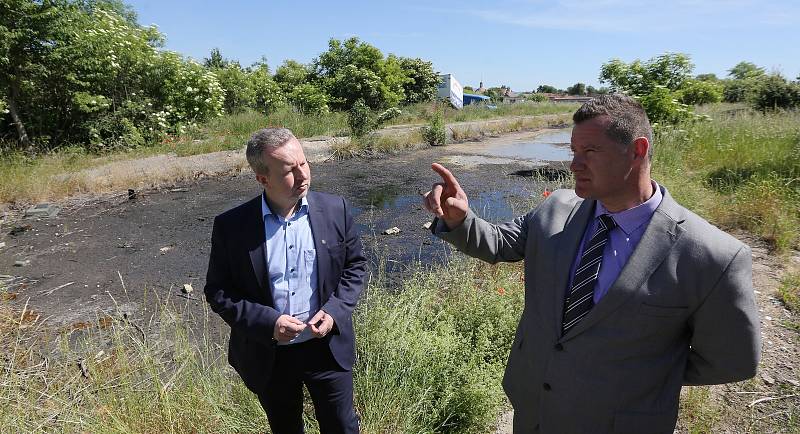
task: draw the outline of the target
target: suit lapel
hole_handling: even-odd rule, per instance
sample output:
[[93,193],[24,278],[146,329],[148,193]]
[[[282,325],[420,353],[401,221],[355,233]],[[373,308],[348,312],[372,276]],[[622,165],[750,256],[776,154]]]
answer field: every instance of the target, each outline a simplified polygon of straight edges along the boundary
[[252,228],[253,233],[248,230],[244,231],[245,240],[249,254],[252,268],[260,290],[260,294],[268,301],[268,305],[273,306],[271,282],[268,277],[266,265],[265,244],[266,236],[261,204],[261,195],[251,201],[253,204],[252,209],[248,211],[247,216],[248,220],[243,227],[246,228]]
[[642,237],[620,274],[607,293],[587,315],[564,336],[563,340],[568,340],[586,330],[613,312],[640,290],[656,269],[667,256],[683,231],[678,225],[684,221],[676,219],[681,215],[679,206],[665,191],[661,204],[655,212]]
[[594,209],[594,200],[582,200],[575,205],[566,220],[564,230],[558,235],[558,239],[554,240],[557,250],[554,274],[554,288],[555,294],[554,298],[555,308],[555,329],[560,337],[563,309],[571,266],[587,225]]
[[311,228],[316,252],[317,282],[317,286],[320,296],[320,302],[323,303],[327,298],[324,285],[324,276],[328,275],[329,263],[329,256],[327,248],[327,243],[331,240],[328,240],[326,226],[326,218],[320,202],[315,192],[310,191],[307,197],[309,212],[309,221]]

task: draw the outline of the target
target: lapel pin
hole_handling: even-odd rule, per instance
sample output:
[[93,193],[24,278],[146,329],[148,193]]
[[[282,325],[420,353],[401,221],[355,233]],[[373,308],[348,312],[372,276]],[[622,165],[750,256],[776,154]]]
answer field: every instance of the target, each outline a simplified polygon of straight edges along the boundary
[[322,243],[323,245],[327,243],[326,242],[323,238],[321,241],[321,245]]

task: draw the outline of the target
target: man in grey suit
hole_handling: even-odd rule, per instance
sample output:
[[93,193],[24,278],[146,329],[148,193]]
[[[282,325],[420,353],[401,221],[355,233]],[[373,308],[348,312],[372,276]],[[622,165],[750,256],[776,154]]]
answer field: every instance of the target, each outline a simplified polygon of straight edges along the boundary
[[575,178],[575,190],[557,190],[532,212],[503,224],[492,224],[476,217],[455,177],[439,163],[432,166],[442,179],[424,196],[425,207],[436,215],[433,232],[467,254],[491,263],[525,260],[525,306],[513,341],[503,385],[514,408],[514,433],[671,433],[676,425],[680,386],[727,383],[754,377],[760,356],[760,331],[751,278],[751,252],[747,246],[676,203],[667,190],[650,178],[653,133],[643,107],[631,97],[615,94],[587,101],[573,116],[571,171]]

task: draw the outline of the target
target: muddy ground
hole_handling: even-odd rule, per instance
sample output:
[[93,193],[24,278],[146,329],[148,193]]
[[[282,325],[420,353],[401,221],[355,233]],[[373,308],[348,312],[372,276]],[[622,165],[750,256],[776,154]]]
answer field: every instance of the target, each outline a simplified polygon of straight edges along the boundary
[[[15,307],[32,309],[43,316],[48,324],[60,326],[91,320],[122,307],[125,314],[142,316],[147,306],[142,306],[145,290],[162,298],[168,294],[189,298],[198,308],[201,303],[214,216],[259,194],[259,187],[248,170],[226,176],[201,179],[151,190],[137,191],[135,199],[129,199],[127,192],[95,198],[81,198],[56,203],[62,209],[56,217],[40,219],[23,218],[22,210],[11,210],[2,224],[1,241],[7,243],[0,251],[0,274]],[[352,203],[365,246],[374,265],[384,263],[392,270],[402,270],[415,260],[436,260],[449,250],[422,226],[431,219],[421,205],[419,192],[427,190],[437,177],[430,169],[431,161],[443,162],[454,170],[471,199],[471,206],[481,215],[494,220],[504,220],[524,212],[540,199],[543,189],[557,187],[557,182],[538,182],[526,175],[543,163],[477,156],[488,143],[468,143],[448,147],[430,148],[400,155],[340,161],[321,161],[312,165],[312,189],[340,194]],[[489,145],[528,140],[534,133],[509,135],[505,140],[493,140]],[[392,227],[401,229],[400,235],[383,235],[382,231]],[[184,284],[191,284],[195,291],[186,297],[181,291]],[[28,266],[15,266],[15,261],[29,261]]]

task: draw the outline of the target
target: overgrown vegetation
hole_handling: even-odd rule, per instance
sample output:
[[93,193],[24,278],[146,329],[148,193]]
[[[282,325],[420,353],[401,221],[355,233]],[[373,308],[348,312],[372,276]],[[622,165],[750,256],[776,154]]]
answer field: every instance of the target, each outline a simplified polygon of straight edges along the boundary
[[[207,310],[195,318],[181,300],[172,300],[150,321],[136,324],[114,313],[58,330],[46,329],[35,312],[12,312],[0,305],[0,340],[4,354],[2,387],[0,391],[0,427],[9,432],[59,431],[64,432],[263,432],[267,423],[255,397],[247,391],[226,363],[224,346],[217,342],[210,331],[222,323]],[[506,404],[500,382],[522,302],[522,269],[517,265],[492,266],[472,260],[457,260],[446,266],[427,269],[412,267],[401,288],[390,288],[384,274],[378,274],[364,293],[355,318],[359,358],[354,369],[356,404],[364,432],[409,432],[486,433]],[[59,336],[48,343],[48,336]]]
[[137,25],[135,12],[118,0],[74,0],[52,1],[8,0],[0,4],[0,151],[24,150],[28,154],[45,152],[76,145],[96,154],[157,144],[167,138],[181,135],[205,121],[222,115],[256,111],[268,116],[280,111],[290,111],[314,117],[323,116],[332,111],[346,112],[359,100],[372,110],[392,114],[395,107],[430,101],[434,96],[439,78],[429,61],[383,54],[379,49],[354,37],[343,41],[331,39],[327,50],[307,65],[288,60],[272,75],[265,58],[245,68],[238,61],[225,59],[218,49],[213,49],[203,65],[163,49],[165,38],[156,28]]
[[800,270],[795,269],[786,272],[782,278],[778,291],[779,298],[790,311],[800,314]]
[[440,112],[435,112],[429,121],[428,125],[422,127],[421,132],[422,136],[426,143],[432,146],[441,146],[445,144],[447,140],[447,136],[445,126]]
[[39,152],[75,145],[94,151],[134,147],[159,141],[169,134],[179,133],[203,120],[223,114],[223,92],[215,75],[200,65],[172,52],[160,51],[165,39],[154,26],[145,28],[136,24],[134,13],[120,2],[112,0],[82,0],[48,1],[10,0],[0,3],[0,99],[6,107],[0,120],[0,137],[8,148]]
[[654,178],[666,184],[684,205],[719,225],[728,228],[742,228],[764,238],[779,252],[798,246],[800,239],[800,143],[800,114],[793,112],[761,113],[741,106],[715,105],[698,111],[711,120],[700,123],[688,121],[673,127],[658,129],[655,148]]
[[638,98],[645,108],[651,121],[656,124],[674,124],[697,118],[692,106],[721,102],[723,98],[729,102],[746,102],[752,107],[762,111],[794,108],[800,105],[800,83],[789,81],[778,73],[766,74],[763,69],[749,62],[741,62],[729,70],[729,79],[720,80],[713,74],[701,74],[692,79],[691,74],[694,68],[689,56],[682,53],[665,53],[647,61],[635,60],[629,64],[615,58],[601,66],[600,81],[610,84],[612,90],[624,92]]

